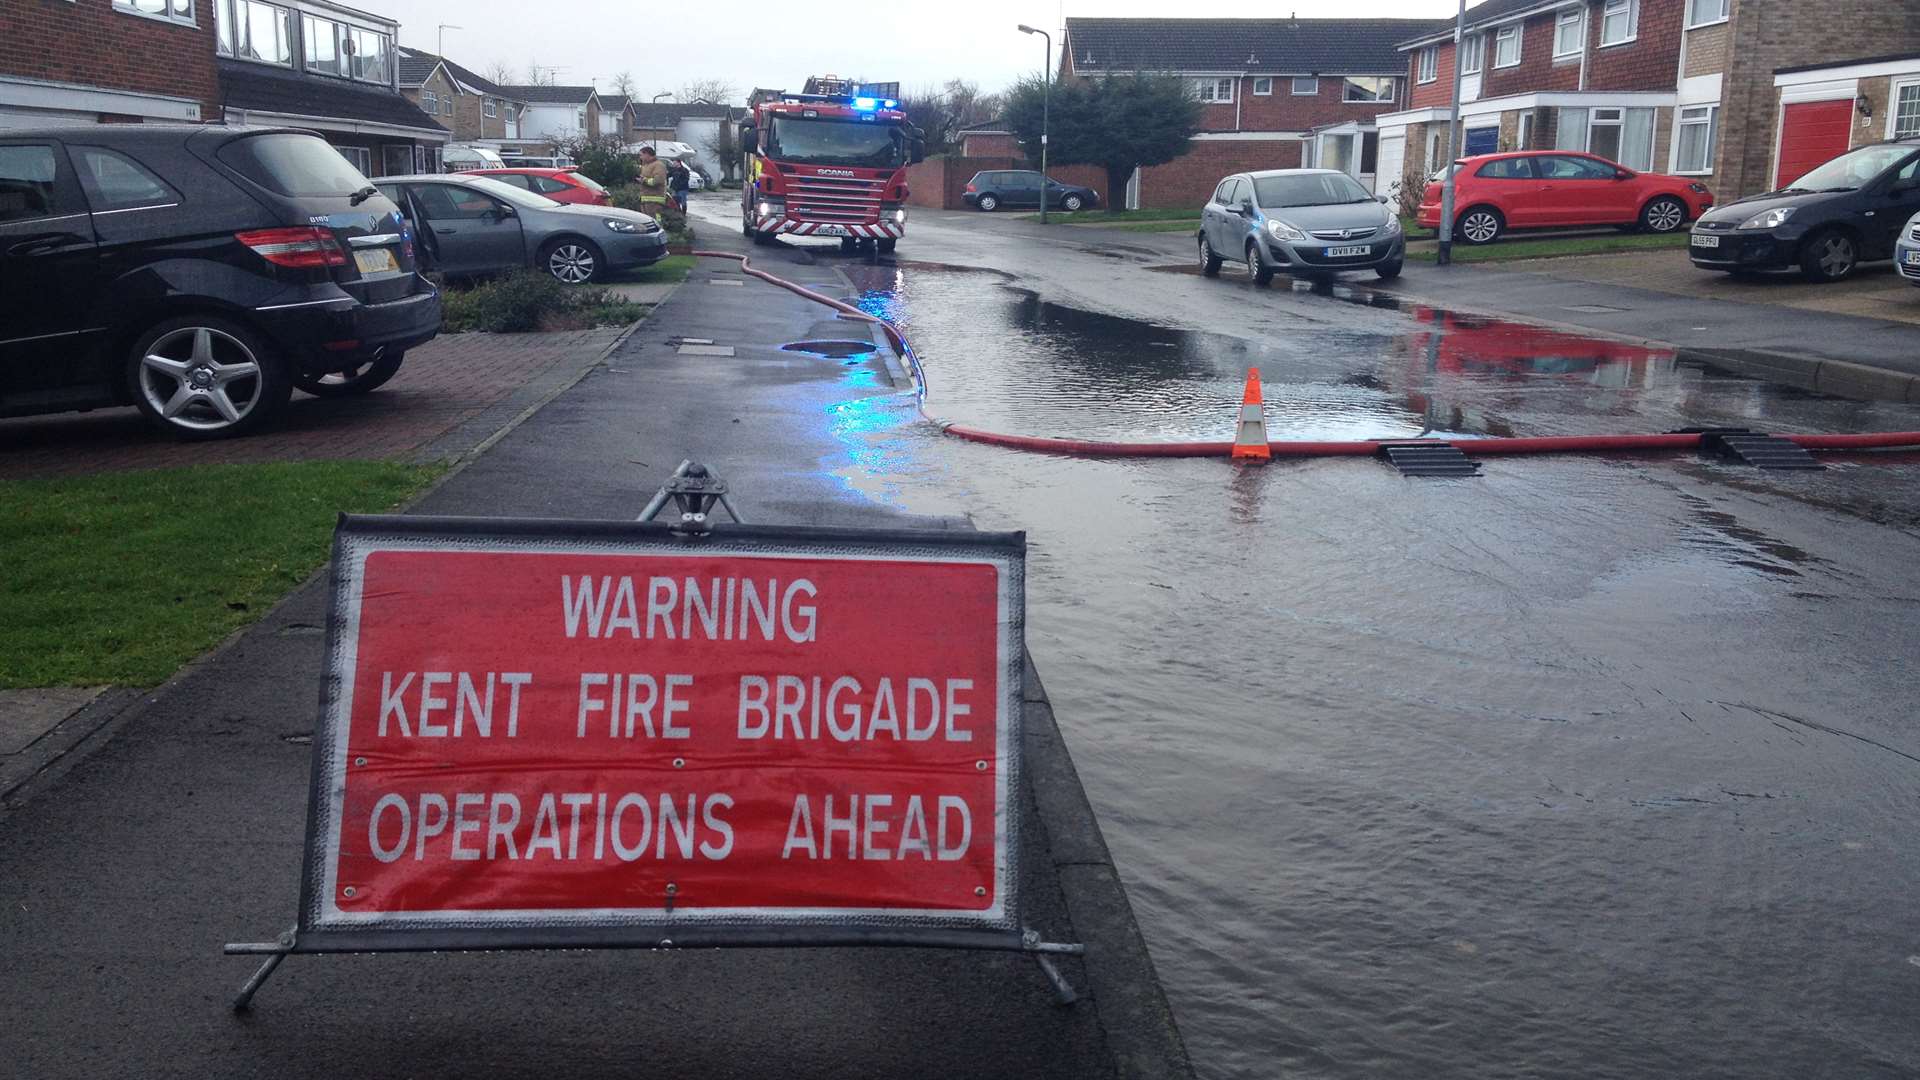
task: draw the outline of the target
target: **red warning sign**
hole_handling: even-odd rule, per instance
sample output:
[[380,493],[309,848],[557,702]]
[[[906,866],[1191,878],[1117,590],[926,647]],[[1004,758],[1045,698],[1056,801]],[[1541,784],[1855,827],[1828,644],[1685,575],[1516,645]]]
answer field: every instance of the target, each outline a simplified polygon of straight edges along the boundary
[[1021,697],[1019,548],[973,542],[952,550],[923,540],[846,544],[735,535],[690,544],[651,526],[579,542],[538,534],[430,536],[417,525],[383,534],[379,519],[348,519],[337,542],[331,660],[318,757],[305,929],[616,923],[655,919],[858,921],[871,916],[999,925],[1009,919],[1012,745]]

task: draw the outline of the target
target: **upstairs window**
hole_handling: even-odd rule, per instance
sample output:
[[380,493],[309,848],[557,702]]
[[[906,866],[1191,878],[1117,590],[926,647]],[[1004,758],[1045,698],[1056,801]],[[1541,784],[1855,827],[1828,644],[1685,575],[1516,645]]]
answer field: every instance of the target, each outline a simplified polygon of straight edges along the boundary
[[1273,80],[1270,76],[1253,79],[1252,93],[1257,96],[1270,96],[1273,92]]
[[303,58],[307,72],[348,77],[365,81],[385,83],[389,81],[390,43],[387,35],[375,31],[309,15],[302,15]]
[[1344,80],[1343,101],[1350,102],[1392,102],[1394,98],[1394,80],[1390,77],[1349,77]]
[[1231,78],[1210,78],[1195,80],[1194,87],[1198,100],[1209,103],[1232,103],[1234,99],[1234,88],[1235,80]]
[[432,90],[422,90],[422,105],[423,111],[430,115],[437,113],[438,109],[438,95]]
[[1600,33],[1600,43],[1602,47],[1627,43],[1635,39],[1637,31],[1638,0],[1606,0],[1602,15]]
[[1317,77],[1293,77],[1291,81],[1290,93],[1294,96],[1317,96],[1319,92],[1319,81]]
[[1418,54],[1417,80],[1422,83],[1430,83],[1437,80],[1437,46],[1428,46]]
[[1521,38],[1519,26],[1505,26],[1496,31],[1495,36],[1493,65],[1497,68],[1517,66],[1521,59]]
[[454,114],[455,110],[455,100],[454,95],[450,94],[442,98],[441,109],[442,114],[450,116]]
[[1580,55],[1583,51],[1585,43],[1585,7],[1560,12],[1556,22],[1553,56],[1557,58]]
[[1466,38],[1461,51],[1462,75],[1473,75],[1481,73],[1483,67],[1485,47],[1485,36],[1476,34]]
[[187,25],[196,25],[193,0],[113,0],[113,7],[122,11],[181,23]]
[[495,99],[489,98],[483,99],[483,115],[488,118],[493,118],[497,116],[497,103]]
[[222,55],[285,66],[291,66],[292,52],[289,12],[284,8],[257,0],[216,0],[217,50]]
[[1689,0],[1687,24],[1689,28],[1725,21],[1729,16],[1729,0]]

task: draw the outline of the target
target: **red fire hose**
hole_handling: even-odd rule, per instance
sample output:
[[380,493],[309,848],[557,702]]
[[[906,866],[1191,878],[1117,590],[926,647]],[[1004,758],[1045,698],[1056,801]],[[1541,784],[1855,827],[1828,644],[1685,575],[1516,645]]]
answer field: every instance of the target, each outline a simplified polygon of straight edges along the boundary
[[[892,324],[857,307],[756,268],[744,254],[694,250],[693,256],[737,260],[745,273],[880,328],[908,367],[922,416],[949,435],[981,443],[1017,449],[1084,457],[1230,457],[1233,445],[1230,441],[1186,442],[1122,442],[1030,436],[986,431],[950,422],[925,411],[926,375],[909,343]],[[1698,450],[1707,434],[1687,433],[1486,438],[1319,441],[1280,440],[1268,443],[1272,456],[1303,457],[1372,456],[1384,446],[1414,443],[1451,446],[1467,455],[1587,453]],[[1920,447],[1920,431],[1853,434],[1784,434],[1776,436],[1808,450],[1837,451]]]

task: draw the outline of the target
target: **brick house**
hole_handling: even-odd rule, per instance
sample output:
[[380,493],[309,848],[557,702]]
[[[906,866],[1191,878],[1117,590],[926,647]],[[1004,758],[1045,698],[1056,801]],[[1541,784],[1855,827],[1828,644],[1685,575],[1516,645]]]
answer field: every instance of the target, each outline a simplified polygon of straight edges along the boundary
[[1376,173],[1378,117],[1404,107],[1408,67],[1399,43],[1436,27],[1432,20],[1362,19],[1067,18],[1060,69],[1061,80],[1145,72],[1187,78],[1205,110],[1191,151],[1171,163],[1140,170],[1128,185],[1124,205],[1143,207],[1195,206],[1203,203],[1222,175],[1243,170],[1306,166],[1340,168],[1371,187]]
[[451,131],[454,141],[498,149],[504,142],[519,138],[519,112],[523,105],[490,80],[450,60],[425,51],[401,46],[398,52],[398,84],[402,94]]
[[1016,135],[998,118],[962,128],[959,133],[961,155],[965,157],[1013,157],[1021,154]]
[[[1816,165],[1849,149],[1885,140],[1920,137],[1920,51],[1896,55],[1788,67],[1777,70],[1772,81],[1777,95],[1778,132],[1765,161],[1772,187],[1786,187]],[[1751,165],[1762,164],[1757,147]]]
[[[1724,201],[1772,188],[1775,133],[1780,112],[1772,84],[1776,67],[1849,56],[1889,43],[1920,47],[1920,15],[1911,4],[1881,6],[1864,19],[1859,4],[1828,0],[1487,0],[1468,10],[1461,60],[1462,155],[1522,149],[1571,149],[1591,152],[1633,168],[1700,177]],[[1402,44],[1413,89],[1408,109],[1379,118],[1383,158],[1405,185],[1416,185],[1449,156],[1448,128],[1456,50],[1451,22]]]
[[195,122],[218,117],[220,96],[215,61],[216,26],[209,0],[0,0],[0,129],[77,123],[158,121]]

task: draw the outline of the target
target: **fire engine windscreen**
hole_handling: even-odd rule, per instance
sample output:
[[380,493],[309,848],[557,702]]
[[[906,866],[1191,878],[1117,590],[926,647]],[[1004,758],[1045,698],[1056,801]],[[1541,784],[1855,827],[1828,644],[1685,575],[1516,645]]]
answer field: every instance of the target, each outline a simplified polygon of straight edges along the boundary
[[906,164],[908,151],[907,132],[899,125],[884,125],[870,121],[847,121],[776,116],[772,118],[769,156],[787,162],[872,168],[893,168]]

